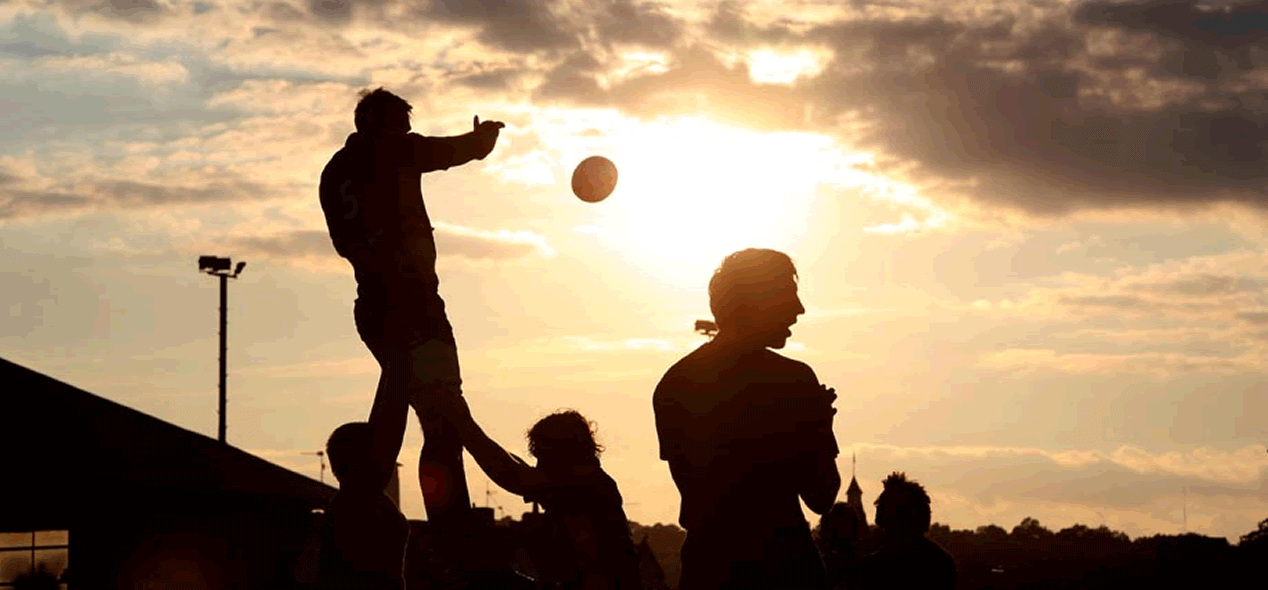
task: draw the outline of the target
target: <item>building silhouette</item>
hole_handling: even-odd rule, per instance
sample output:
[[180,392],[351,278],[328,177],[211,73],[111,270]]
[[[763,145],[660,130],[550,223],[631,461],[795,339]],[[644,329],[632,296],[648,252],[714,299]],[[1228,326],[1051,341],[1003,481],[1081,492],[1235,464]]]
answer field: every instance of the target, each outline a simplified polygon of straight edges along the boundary
[[868,531],[868,526],[867,518],[862,499],[863,492],[855,477],[856,465],[856,453],[852,457],[852,477],[846,492],[847,500],[847,504],[856,514],[858,518],[860,538]]
[[8,452],[3,466],[5,484],[0,489],[0,533],[29,533],[37,546],[41,537],[61,542],[57,566],[70,588],[293,588],[295,567],[313,523],[313,510],[326,506],[336,489],[203,435],[163,421],[0,358],[0,383],[5,383],[0,406],[0,443]]

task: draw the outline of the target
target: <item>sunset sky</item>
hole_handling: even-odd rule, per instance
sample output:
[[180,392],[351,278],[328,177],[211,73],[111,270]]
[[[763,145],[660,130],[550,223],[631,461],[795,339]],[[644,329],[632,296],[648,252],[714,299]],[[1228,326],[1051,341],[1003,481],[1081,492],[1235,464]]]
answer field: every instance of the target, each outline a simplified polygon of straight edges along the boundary
[[[229,436],[232,445],[316,478],[317,451],[335,426],[367,417],[379,369],[354,332],[352,274],[330,245],[317,196],[318,173],[351,131],[357,90],[381,85],[413,102],[415,131],[443,136],[468,132],[473,115],[506,122],[498,148],[486,160],[424,177],[424,195],[436,228],[442,293],[457,334],[467,394],[476,417],[495,438],[522,455],[526,427],[555,408],[576,408],[597,422],[607,468],[621,486],[631,520],[674,523],[679,497],[657,452],[650,396],[663,371],[701,341],[692,321],[709,318],[706,283],[723,255],[749,245],[782,249],[797,261],[806,309],[784,354],[807,362],[840,395],[835,427],[846,482],[853,448],[868,508],[889,471],[902,470],[931,489],[934,519],[960,529],[995,523],[1010,529],[1028,515],[1051,528],[1104,524],[1134,536],[1181,531],[1185,487],[1189,530],[1235,539],[1268,515],[1268,34],[1257,26],[1268,3],[1233,3],[894,0],[726,2],[599,0],[0,0],[0,310],[0,356],[186,428],[217,436],[217,285],[195,263],[205,253],[248,262],[229,288]],[[580,202],[567,186],[573,165],[592,153],[611,157],[621,172],[616,192],[599,205]],[[410,518],[424,518],[414,465],[423,438],[413,417],[402,456],[403,509]],[[494,486],[491,500],[516,517],[528,506]],[[469,462],[473,498],[484,504],[485,477]]]

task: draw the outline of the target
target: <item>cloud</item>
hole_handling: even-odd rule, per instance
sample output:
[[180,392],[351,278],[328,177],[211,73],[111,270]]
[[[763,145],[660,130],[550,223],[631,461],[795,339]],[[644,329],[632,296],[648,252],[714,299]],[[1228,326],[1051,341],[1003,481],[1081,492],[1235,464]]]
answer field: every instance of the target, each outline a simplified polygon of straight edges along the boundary
[[165,186],[150,183],[118,180],[97,180],[78,183],[72,187],[43,190],[25,190],[0,187],[0,221],[33,218],[116,209],[129,209],[232,201],[269,194],[265,187],[244,181],[228,181],[203,185]]
[[[1134,536],[1158,533],[1180,524],[1179,502],[1183,489],[1188,488],[1190,524],[1201,522],[1206,534],[1235,537],[1253,528],[1264,501],[1268,500],[1268,459],[1260,445],[1232,449],[1195,448],[1155,452],[1128,445],[1109,450],[1081,449],[1058,450],[1011,447],[907,447],[859,442],[850,446],[858,451],[864,493],[873,497],[880,489],[880,479],[892,471],[903,471],[926,486],[934,497],[934,519],[972,528],[990,522],[1008,526],[1032,515],[1049,525],[1067,526],[1097,518],[1096,514],[1113,515],[1119,526]],[[1212,516],[1221,513],[1233,517],[1228,521],[1219,521]],[[844,452],[840,461],[850,460]]]
[[543,236],[527,231],[493,230],[481,230],[435,222],[437,250],[440,256],[455,256],[473,260],[509,260],[531,255],[552,256],[556,253]]
[[1199,353],[1161,353],[1155,352],[1131,354],[1081,353],[1063,352],[1050,349],[1010,348],[983,355],[978,366],[1011,374],[1015,377],[1027,377],[1039,372],[1052,371],[1074,374],[1090,374],[1119,375],[1132,373],[1168,377],[1195,372],[1206,373],[1231,374],[1261,370],[1265,367],[1259,357],[1249,355],[1232,357],[1206,356]]
[[[533,255],[550,256],[555,253],[543,237],[532,232],[500,230],[496,231],[480,230],[436,222],[435,238],[439,257],[455,257],[478,261],[508,261]],[[265,235],[239,237],[231,239],[231,246],[250,254],[260,255],[270,259],[291,261],[305,265],[345,269],[346,265],[336,254],[327,232],[323,230],[297,230]]]
[[[62,21],[69,31],[103,30],[185,43],[200,60],[103,62],[102,69],[152,84],[222,86],[226,76],[382,82],[441,106],[454,96],[467,100],[531,101],[536,106],[612,107],[637,118],[706,114],[727,124],[762,130],[808,130],[834,134],[843,145],[873,154],[872,171],[911,184],[940,205],[1045,216],[1124,208],[1189,211],[1225,202],[1262,209],[1268,178],[1268,133],[1266,35],[1256,33],[1263,2],[1236,4],[1223,13],[1166,2],[1048,4],[1026,7],[999,3],[988,12],[931,2],[850,10],[811,6],[796,18],[759,4],[724,3],[703,8],[631,0],[584,3],[561,0],[511,0],[506,2],[318,0],[296,3],[228,3],[213,10],[188,12],[147,1],[63,3],[68,12],[105,11],[113,21]],[[872,231],[905,233],[942,224],[913,216]],[[631,48],[656,54],[655,67],[629,68]],[[135,105],[103,104],[103,110],[132,112],[144,105],[141,97]]]

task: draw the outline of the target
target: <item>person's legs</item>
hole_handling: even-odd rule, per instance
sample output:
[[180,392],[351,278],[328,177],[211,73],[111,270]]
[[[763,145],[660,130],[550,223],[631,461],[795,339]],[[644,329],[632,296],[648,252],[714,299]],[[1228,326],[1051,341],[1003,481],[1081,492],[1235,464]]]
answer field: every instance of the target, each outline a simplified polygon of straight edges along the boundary
[[[442,420],[437,420],[427,406],[428,393],[440,387],[461,393],[461,378],[452,331],[443,315],[443,304],[437,296],[432,302],[423,296],[409,308],[377,300],[357,300],[354,310],[358,332],[383,369],[379,387],[408,387],[411,404],[419,418],[425,438],[420,454],[418,476],[428,517],[433,526],[442,527],[449,522],[458,521],[469,511],[470,501],[463,467],[461,442],[453,428]],[[430,307],[426,321],[420,321],[417,306]]]
[[410,358],[411,372],[415,382],[411,388],[411,402],[424,433],[424,443],[419,456],[418,475],[429,520],[441,528],[462,522],[470,511],[470,499],[462,456],[463,448],[456,430],[446,421],[435,415],[429,408],[428,397],[438,390],[448,390],[462,395],[461,380],[456,347],[443,339],[431,339],[412,347]]

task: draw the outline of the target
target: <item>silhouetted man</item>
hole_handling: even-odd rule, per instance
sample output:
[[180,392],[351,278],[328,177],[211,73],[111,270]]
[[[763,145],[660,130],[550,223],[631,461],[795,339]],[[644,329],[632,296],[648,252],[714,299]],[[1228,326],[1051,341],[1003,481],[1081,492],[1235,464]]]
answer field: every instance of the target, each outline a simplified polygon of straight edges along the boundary
[[933,590],[951,590],[956,587],[957,574],[954,560],[944,549],[925,536],[931,524],[931,500],[923,486],[906,478],[905,474],[895,472],[883,481],[884,489],[876,501],[876,523],[881,537],[879,549],[863,558],[860,564],[862,589],[900,588],[917,588]]
[[841,484],[835,461],[838,450],[832,430],[834,392],[823,387],[809,366],[767,349],[784,347],[791,327],[805,310],[797,295],[797,273],[789,256],[773,250],[747,249],[727,256],[709,283],[710,304],[718,330],[715,337],[673,365],[658,385],[653,400],[662,459],[666,461],[681,495],[680,523],[688,532],[682,551],[681,590],[744,589],[818,589],[827,587],[824,570],[798,498],[821,515],[831,507]]
[[428,137],[410,132],[410,106],[405,100],[381,88],[363,92],[354,114],[356,129],[322,171],[319,197],[336,252],[351,262],[359,288],[354,313],[357,331],[381,366],[380,391],[406,389],[426,436],[419,460],[419,477],[429,521],[443,529],[468,514],[470,503],[462,461],[462,447],[454,429],[427,409],[429,393],[441,388],[461,394],[461,381],[454,334],[438,292],[439,281],[435,268],[437,255],[432,228],[420,191],[421,175],[485,158],[493,149],[503,123],[475,119],[473,132],[454,137]]

